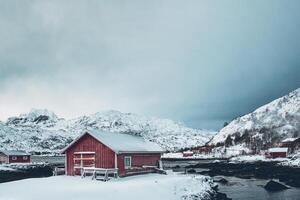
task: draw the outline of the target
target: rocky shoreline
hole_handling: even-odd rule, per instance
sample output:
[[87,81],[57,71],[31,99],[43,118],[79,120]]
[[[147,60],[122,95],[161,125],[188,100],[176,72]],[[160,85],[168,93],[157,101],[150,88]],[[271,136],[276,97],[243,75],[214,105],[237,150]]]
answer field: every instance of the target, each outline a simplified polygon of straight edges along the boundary
[[[252,178],[267,179],[277,179],[281,182],[283,182],[287,185],[294,187],[300,187],[300,168],[285,166],[278,165],[277,166],[278,162],[266,162],[244,163],[237,163],[221,162],[216,163],[202,163],[191,165],[185,167],[187,173],[197,173],[213,177],[218,175],[229,176],[233,176],[246,179]],[[197,172],[196,171],[197,168],[204,168],[208,170]]]
[[53,166],[52,166],[48,164],[32,164],[30,165],[20,165],[10,166],[11,170],[0,170],[0,183],[1,183],[20,180],[29,178],[33,178],[48,177],[53,175]]

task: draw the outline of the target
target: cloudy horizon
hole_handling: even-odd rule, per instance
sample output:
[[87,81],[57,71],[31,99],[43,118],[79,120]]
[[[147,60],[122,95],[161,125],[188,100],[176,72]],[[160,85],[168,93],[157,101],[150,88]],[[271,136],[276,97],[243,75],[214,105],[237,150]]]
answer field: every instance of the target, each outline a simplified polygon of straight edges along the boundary
[[223,2],[191,1],[187,2],[175,1],[88,1],[54,1],[0,1],[0,120],[26,112],[33,108],[45,108],[54,112],[60,117],[71,118],[104,110],[116,110],[181,121],[189,127],[218,130],[224,123],[249,112],[300,87],[300,1],[295,0],[287,1],[273,0],[244,2],[240,1]]

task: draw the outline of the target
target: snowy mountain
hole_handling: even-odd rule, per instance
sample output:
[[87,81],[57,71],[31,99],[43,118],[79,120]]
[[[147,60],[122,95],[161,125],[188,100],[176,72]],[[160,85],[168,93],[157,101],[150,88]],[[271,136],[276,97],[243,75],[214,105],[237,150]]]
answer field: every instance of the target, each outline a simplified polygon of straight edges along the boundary
[[98,129],[113,132],[132,134],[141,136],[146,139],[157,143],[165,149],[170,151],[202,145],[209,141],[212,136],[213,132],[188,128],[181,124],[168,119],[151,118],[129,113],[122,113],[118,111],[111,111],[99,112],[89,116],[84,116],[69,120],[64,119],[57,117],[54,113],[47,110],[40,110],[34,109],[30,112],[16,117],[11,117],[5,122],[0,122],[0,149],[16,149],[39,152],[58,152],[84,131],[88,128]]
[[225,127],[216,135],[213,138],[210,142],[210,144],[220,146],[224,145],[229,146],[240,144],[243,144],[251,149],[261,149],[276,145],[280,141],[285,138],[292,137],[300,137],[300,88],[266,105],[259,108],[251,113],[233,120],[230,124]]

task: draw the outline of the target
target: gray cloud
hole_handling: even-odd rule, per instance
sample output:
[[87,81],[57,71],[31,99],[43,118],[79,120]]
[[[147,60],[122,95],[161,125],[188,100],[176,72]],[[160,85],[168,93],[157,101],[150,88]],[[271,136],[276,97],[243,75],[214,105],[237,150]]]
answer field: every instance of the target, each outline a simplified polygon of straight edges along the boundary
[[240,1],[224,2],[191,1],[187,2],[175,1],[92,1],[26,1],[0,1],[0,119],[4,119],[8,116],[27,111],[32,107],[45,107],[53,110],[62,116],[69,117],[92,113],[104,109],[112,109],[170,118],[183,121],[192,127],[219,128],[223,122],[244,114],[300,86],[300,39],[300,14],[298,10],[300,4],[297,0],[284,2],[278,0],[242,2]]

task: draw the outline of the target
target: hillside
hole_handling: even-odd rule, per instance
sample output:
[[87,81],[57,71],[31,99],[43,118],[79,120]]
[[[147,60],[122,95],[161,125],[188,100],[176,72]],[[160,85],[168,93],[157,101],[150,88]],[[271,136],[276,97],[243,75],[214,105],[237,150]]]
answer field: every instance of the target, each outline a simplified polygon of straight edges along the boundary
[[220,131],[210,142],[211,145],[223,146],[221,145],[230,146],[241,144],[251,149],[263,149],[274,145],[285,138],[292,137],[300,137],[300,88],[291,93],[257,109],[253,112],[244,116],[238,118],[234,120],[228,125],[222,129]]
[[168,119],[151,118],[129,113],[122,113],[118,111],[111,111],[99,112],[89,116],[84,116],[69,120],[64,119],[57,117],[54,113],[47,110],[38,110],[34,109],[30,112],[16,117],[11,117],[5,122],[0,122],[0,149],[17,149],[29,151],[54,153],[60,151],[84,130],[90,128],[122,133],[132,134],[141,136],[146,139],[157,143],[165,149],[171,151],[189,147],[202,145],[209,141],[214,133],[207,131],[192,129]]

